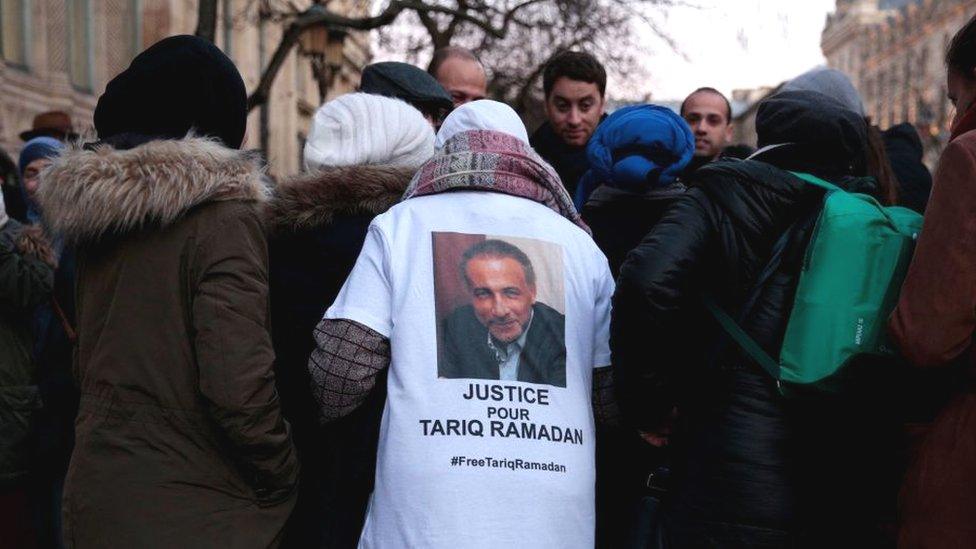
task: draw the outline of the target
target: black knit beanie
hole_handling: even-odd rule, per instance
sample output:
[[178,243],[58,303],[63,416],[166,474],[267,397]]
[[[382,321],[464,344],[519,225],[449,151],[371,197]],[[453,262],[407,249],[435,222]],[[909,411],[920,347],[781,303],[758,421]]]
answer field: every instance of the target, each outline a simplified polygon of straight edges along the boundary
[[242,144],[246,127],[247,101],[245,85],[233,62],[219,49],[208,41],[194,36],[180,35],[161,40],[137,56],[128,68],[111,81],[98,101],[94,116],[95,126],[99,139],[110,142],[123,136],[137,136],[138,141],[182,138],[192,129],[196,134],[214,137],[230,148],[239,148]]

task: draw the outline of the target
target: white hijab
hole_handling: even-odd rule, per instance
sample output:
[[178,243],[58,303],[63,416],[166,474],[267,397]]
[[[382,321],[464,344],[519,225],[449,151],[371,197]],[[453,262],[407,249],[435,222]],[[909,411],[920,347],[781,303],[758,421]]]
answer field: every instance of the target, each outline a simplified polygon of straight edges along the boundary
[[435,149],[441,150],[446,142],[459,133],[472,130],[490,130],[497,131],[511,135],[528,144],[529,140],[526,128],[517,114],[512,108],[503,103],[491,100],[478,100],[463,105],[452,111],[444,121],[435,138]]

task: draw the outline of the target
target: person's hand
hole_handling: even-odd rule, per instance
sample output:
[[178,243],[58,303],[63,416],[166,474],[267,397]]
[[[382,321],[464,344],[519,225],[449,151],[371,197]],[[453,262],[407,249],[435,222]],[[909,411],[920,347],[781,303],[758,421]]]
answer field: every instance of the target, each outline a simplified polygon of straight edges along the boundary
[[0,230],[6,225],[9,220],[8,216],[5,209],[5,204],[2,193],[0,193]]
[[648,444],[657,448],[662,448],[667,446],[677,418],[677,409],[676,407],[671,410],[669,415],[664,419],[659,427],[650,431],[639,431],[638,434]]

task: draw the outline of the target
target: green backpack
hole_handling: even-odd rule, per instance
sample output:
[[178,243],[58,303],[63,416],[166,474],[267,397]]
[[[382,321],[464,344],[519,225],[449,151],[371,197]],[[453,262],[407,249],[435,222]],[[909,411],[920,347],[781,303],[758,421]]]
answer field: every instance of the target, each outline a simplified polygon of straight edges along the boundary
[[[922,216],[911,210],[899,207],[884,207],[868,195],[847,192],[832,184],[808,174],[793,172],[797,177],[826,191],[822,209],[817,219],[805,253],[794,300],[778,361],[770,357],[728,314],[706,297],[705,304],[722,327],[741,349],[776,380],[782,394],[788,394],[797,389],[807,388],[835,393],[845,387],[847,368],[858,359],[871,356],[890,357],[895,354],[886,337],[887,320],[895,305],[922,225]],[[773,258],[758,280],[754,296],[778,264],[776,249],[785,247],[787,233],[774,248]]]

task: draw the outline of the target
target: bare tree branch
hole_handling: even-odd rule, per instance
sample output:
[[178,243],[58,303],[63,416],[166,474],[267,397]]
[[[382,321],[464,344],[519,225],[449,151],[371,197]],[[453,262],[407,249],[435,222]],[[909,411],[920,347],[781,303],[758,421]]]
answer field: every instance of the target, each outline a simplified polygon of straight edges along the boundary
[[195,35],[212,43],[215,41],[217,18],[217,0],[200,0],[198,6],[198,20]]
[[282,65],[297,42],[302,32],[314,26],[332,26],[358,30],[369,30],[388,25],[406,8],[399,1],[394,0],[383,12],[376,16],[356,19],[346,17],[317,6],[320,9],[310,9],[290,23],[284,33],[268,65],[265,69],[257,87],[250,95],[248,99],[248,111],[266,102],[272,86]]
[[424,27],[431,38],[434,51],[444,46],[446,44],[442,44],[442,33],[437,22],[431,14],[425,11],[417,11],[416,13],[421,23]]
[[[352,30],[370,30],[390,25],[405,9],[415,12],[428,32],[435,48],[449,45],[461,23],[469,24],[479,29],[487,35],[500,39],[505,37],[517,11],[546,0],[524,0],[506,13],[498,26],[487,18],[480,18],[470,13],[468,5],[462,2],[455,8],[425,2],[421,0],[391,0],[385,10],[376,16],[360,18],[350,18],[329,10],[321,4],[315,4],[309,9],[294,17],[287,27],[268,65],[264,71],[257,87],[248,98],[248,110],[266,102],[278,73],[303,32],[315,26],[337,27]],[[451,17],[446,31],[441,31],[433,13]],[[270,17],[281,17],[283,12],[272,10]],[[264,2],[262,8],[267,9],[268,3]],[[206,2],[216,2],[216,0],[202,0]]]

